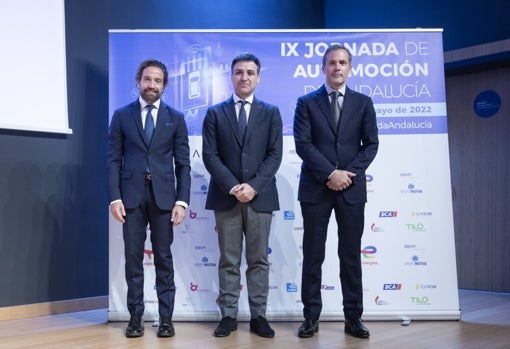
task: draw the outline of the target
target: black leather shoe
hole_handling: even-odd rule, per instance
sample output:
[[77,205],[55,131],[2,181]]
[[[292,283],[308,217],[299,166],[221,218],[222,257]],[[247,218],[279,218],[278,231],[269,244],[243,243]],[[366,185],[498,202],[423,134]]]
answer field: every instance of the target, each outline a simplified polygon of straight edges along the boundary
[[130,338],[139,337],[143,336],[144,332],[143,320],[142,319],[141,315],[132,315],[131,317],[128,325],[125,332],[126,337]]
[[315,333],[319,332],[319,320],[317,320],[305,319],[301,325],[298,330],[298,337],[302,338],[306,338],[313,337]]
[[350,319],[346,319],[345,324],[345,333],[347,333],[355,337],[360,338],[368,338],[370,335],[368,328],[364,326],[363,322],[362,322],[361,318],[354,318]]
[[157,332],[157,336],[160,337],[173,337],[175,334],[175,332],[173,324],[171,318],[167,317],[161,317],[159,327]]
[[222,318],[219,324],[216,328],[213,334],[216,337],[224,337],[229,336],[232,331],[236,331],[237,329],[237,320],[232,318],[232,317],[227,316]]
[[258,318],[250,320],[250,332],[252,332],[258,335],[259,336],[267,338],[273,338],[275,334],[275,332],[270,326],[266,318],[262,316],[258,316]]

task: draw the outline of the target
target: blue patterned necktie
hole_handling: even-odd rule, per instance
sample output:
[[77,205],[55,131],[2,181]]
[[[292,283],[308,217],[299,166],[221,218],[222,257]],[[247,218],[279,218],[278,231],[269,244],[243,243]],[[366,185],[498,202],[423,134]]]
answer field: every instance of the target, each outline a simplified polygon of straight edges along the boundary
[[148,143],[150,143],[154,130],[154,121],[153,117],[151,113],[154,108],[154,105],[147,105],[147,111],[145,123],[145,131]]
[[241,103],[238,120],[239,124],[239,132],[242,140],[243,137],[244,139],[244,135],[247,124],[247,117],[246,112],[244,106],[249,102],[242,100],[238,102]]

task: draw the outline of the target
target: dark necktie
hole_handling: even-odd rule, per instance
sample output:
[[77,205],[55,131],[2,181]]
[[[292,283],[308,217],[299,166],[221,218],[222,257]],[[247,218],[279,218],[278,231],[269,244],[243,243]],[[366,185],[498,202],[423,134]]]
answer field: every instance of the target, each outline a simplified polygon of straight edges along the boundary
[[340,109],[338,101],[338,97],[342,94],[338,91],[335,91],[331,92],[331,103],[330,105],[334,119],[335,125],[338,125],[338,123],[340,116]]
[[153,117],[151,113],[154,108],[154,105],[147,105],[147,111],[145,123],[145,131],[148,143],[150,143],[154,130],[154,121]]
[[242,140],[243,137],[244,139],[244,135],[247,124],[247,117],[246,112],[244,107],[246,103],[249,103],[246,101],[242,100],[238,102],[242,104],[241,105],[238,118],[239,126],[239,132]]

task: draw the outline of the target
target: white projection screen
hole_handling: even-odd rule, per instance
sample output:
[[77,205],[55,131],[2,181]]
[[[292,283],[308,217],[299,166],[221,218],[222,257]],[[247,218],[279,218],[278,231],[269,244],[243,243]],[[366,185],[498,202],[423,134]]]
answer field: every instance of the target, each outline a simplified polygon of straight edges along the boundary
[[[71,134],[68,123],[66,74],[65,35],[65,21],[64,0],[17,0],[15,1],[1,1],[0,6],[0,40],[2,51],[0,58],[0,74],[4,83],[0,84],[0,103],[3,107],[0,113],[0,129],[24,130],[29,131]],[[30,111],[23,107],[20,98],[32,106]]]

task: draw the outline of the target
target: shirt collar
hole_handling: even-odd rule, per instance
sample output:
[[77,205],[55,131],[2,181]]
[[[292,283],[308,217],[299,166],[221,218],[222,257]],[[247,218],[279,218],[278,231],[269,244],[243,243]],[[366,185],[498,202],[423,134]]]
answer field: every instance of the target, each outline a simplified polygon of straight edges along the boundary
[[[249,96],[243,101],[247,101],[249,104],[253,104],[254,96],[253,94]],[[244,100],[235,94],[233,94],[234,103],[239,103],[237,102]]]
[[327,92],[328,95],[333,92],[335,91],[339,91],[344,97],[346,89],[346,85],[345,82],[339,90],[336,90],[330,87],[329,85],[325,84],[325,85]]
[[[141,110],[142,110],[150,103],[148,103],[140,96],[139,98],[139,102],[141,106]],[[155,110],[159,110],[160,105],[161,101],[161,99],[159,99],[153,103],[151,104],[157,109]]]

